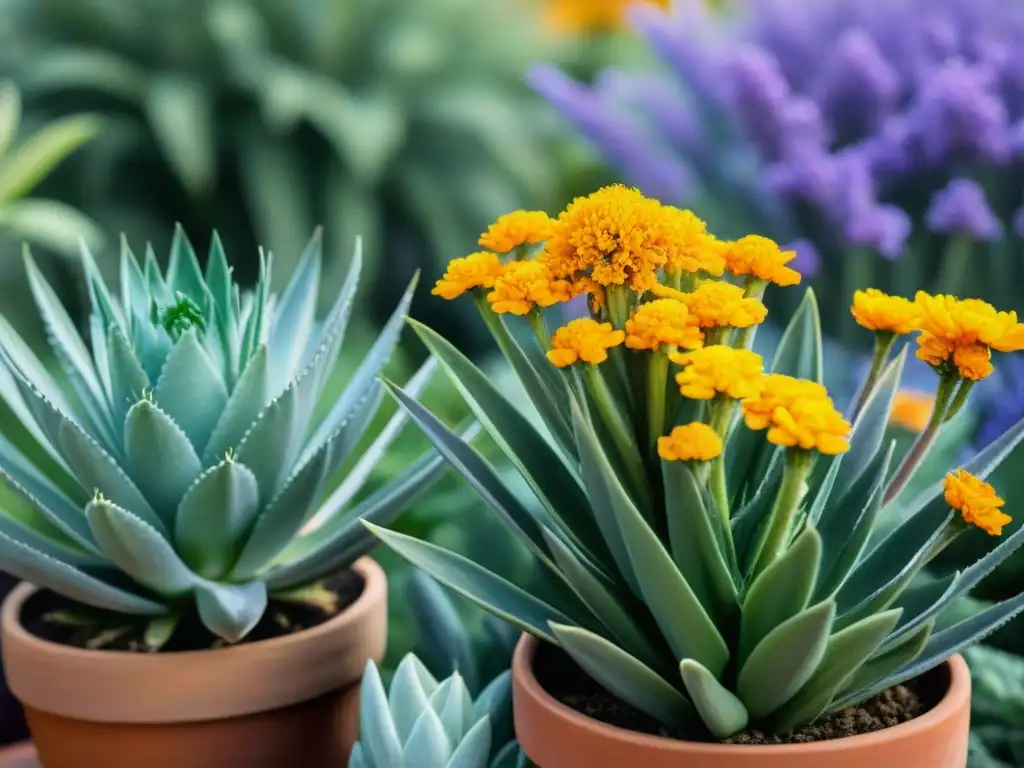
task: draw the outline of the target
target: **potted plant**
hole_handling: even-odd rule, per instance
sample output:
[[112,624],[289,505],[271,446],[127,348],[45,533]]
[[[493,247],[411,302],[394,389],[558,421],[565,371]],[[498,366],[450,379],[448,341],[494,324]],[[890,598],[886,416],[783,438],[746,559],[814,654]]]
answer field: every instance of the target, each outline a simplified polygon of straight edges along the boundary
[[[226,760],[255,768],[292,764],[301,753],[303,765],[342,765],[354,740],[358,682],[367,658],[381,659],[385,644],[386,591],[384,573],[367,555],[373,541],[357,520],[391,520],[443,470],[435,453],[415,462],[391,484],[351,503],[406,418],[400,413],[355,457],[382,397],[377,376],[398,340],[415,279],[374,345],[321,422],[312,423],[313,408],[337,360],[361,271],[358,247],[342,291],[323,320],[315,318],[322,256],[318,231],[282,296],[270,296],[271,257],[260,253],[260,279],[253,292],[241,294],[215,235],[204,274],[181,228],[177,229],[165,274],[150,249],[142,266],[123,242],[120,301],[108,291],[87,249],[82,256],[92,306],[89,347],[26,252],[30,285],[67,383],[52,378],[6,321],[0,320],[0,396],[15,419],[0,437],[0,475],[32,504],[31,516],[0,516],[0,567],[26,580],[4,603],[0,619],[6,675],[12,692],[23,702],[41,761],[48,768],[81,765],[81,754],[103,766],[223,766]],[[342,484],[324,500],[327,484],[344,464],[350,468]],[[429,363],[409,383],[418,392],[430,377]]]
[[[966,761],[970,688],[965,664],[956,654],[1022,610],[1020,595],[934,632],[936,619],[1024,540],[1015,533],[961,572],[936,582],[915,582],[913,578],[935,554],[971,526],[997,535],[1010,519],[986,476],[1022,437],[1024,422],[911,500],[901,494],[947,421],[962,405],[974,382],[991,372],[990,352],[1024,346],[1024,324],[982,302],[921,294],[913,301],[869,291],[855,295],[853,316],[877,336],[874,364],[847,418],[837,411],[822,384],[823,360],[816,300],[808,291],[767,364],[749,348],[767,312],[760,300],[769,283],[790,287],[801,279],[787,264],[794,256],[764,237],[718,242],[695,216],[616,185],[576,201],[555,219],[521,212],[499,220],[483,240],[494,252],[514,252],[505,265],[493,251],[454,261],[435,291],[451,297],[470,292],[550,433],[545,435],[443,338],[418,323],[416,330],[541,503],[532,513],[476,451],[395,384],[388,388],[439,449],[543,564],[546,600],[445,549],[370,524],[384,542],[435,578],[525,631],[512,666],[516,732],[523,751],[542,768],[595,768],[626,765],[730,768],[874,764],[910,768],[963,768]],[[929,423],[897,466],[884,432],[908,348],[891,359],[897,337],[917,330],[917,352],[937,371],[936,404]],[[589,313],[550,333],[542,309],[586,292]],[[525,317],[539,344],[524,348],[510,331],[509,314]],[[876,523],[898,505],[908,508],[895,530],[873,539]]]

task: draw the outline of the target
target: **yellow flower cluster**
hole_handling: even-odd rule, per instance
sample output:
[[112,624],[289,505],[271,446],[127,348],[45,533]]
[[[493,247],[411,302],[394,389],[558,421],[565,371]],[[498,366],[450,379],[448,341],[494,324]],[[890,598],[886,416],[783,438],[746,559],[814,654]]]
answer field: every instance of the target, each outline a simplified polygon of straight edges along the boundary
[[493,310],[500,314],[509,313],[522,316],[528,314],[535,306],[548,307],[560,302],[567,301],[573,297],[573,287],[566,280],[553,280],[549,271],[542,263],[532,260],[507,263],[502,273],[494,282],[494,289],[487,296]]
[[993,487],[965,470],[959,469],[946,476],[943,482],[946,502],[954,509],[958,511],[965,522],[976,526],[991,535],[1001,535],[1003,527],[1011,523],[1013,518],[1001,510],[1005,503],[996,493]]
[[[548,23],[556,29],[585,32],[596,31],[608,31],[619,27],[623,22],[626,7],[644,0],[549,0]],[[667,8],[671,0],[645,0]]]
[[451,300],[474,288],[492,288],[496,280],[502,273],[502,266],[496,253],[478,252],[465,257],[452,260],[448,265],[443,277],[437,281],[432,293],[446,299]]
[[692,319],[685,304],[673,299],[657,299],[640,305],[626,323],[626,346],[632,349],[645,349],[657,352],[662,344],[678,347],[691,348],[699,347],[703,342],[703,335]]
[[888,295],[877,289],[870,288],[865,291],[855,291],[851,311],[857,323],[868,330],[899,335],[907,334],[919,328],[921,310],[914,302],[902,297]]
[[946,295],[932,296],[920,291],[914,299],[920,313],[917,357],[936,367],[951,362],[963,378],[974,380],[983,379],[991,373],[990,350],[1009,352],[1024,349],[1024,324],[1018,323],[1016,312],[1000,312],[986,302],[976,299],[960,299]]
[[483,247],[499,253],[506,253],[521,245],[528,244],[536,244],[547,240],[552,234],[554,222],[544,211],[516,211],[499,217],[479,239],[479,244]]
[[767,308],[759,299],[745,296],[742,288],[729,283],[718,281],[703,281],[693,292],[683,293],[661,286],[656,286],[653,292],[657,295],[675,298],[685,304],[690,314],[701,328],[721,327],[746,328],[763,322],[767,315]]
[[767,439],[777,445],[817,451],[831,455],[842,453],[849,449],[848,436],[852,427],[836,409],[824,386],[819,383],[778,374],[762,376],[760,392],[742,402],[746,426],[752,430],[768,430]]
[[761,356],[751,351],[720,345],[712,345],[689,352],[673,354],[669,359],[685,367],[675,376],[683,397],[698,400],[707,400],[719,395],[734,399],[743,399],[755,396],[761,387],[763,363]]
[[658,441],[658,453],[661,458],[670,461],[709,461],[720,456],[723,450],[723,440],[709,425],[698,422],[675,427],[669,436],[660,437]]
[[926,428],[933,412],[936,399],[935,394],[910,390],[900,390],[894,397],[889,417],[889,424],[901,427],[911,432],[920,433]]
[[613,329],[610,323],[600,323],[590,318],[581,318],[572,321],[555,332],[551,342],[552,349],[547,352],[548,361],[560,368],[567,367],[579,361],[596,365],[608,359],[607,349],[617,346],[623,342],[626,334],[622,331]]
[[726,264],[721,252],[721,243],[712,235],[708,233],[706,223],[689,210],[677,210],[669,207],[668,223],[674,227],[673,248],[669,251],[665,266],[666,272],[695,273],[703,272],[716,277],[721,276],[724,272]]
[[755,278],[781,286],[791,286],[799,284],[801,280],[800,273],[786,265],[796,257],[795,251],[783,251],[774,240],[758,235],[748,235],[735,241],[723,244],[721,251],[727,269],[733,274],[739,276],[751,275]]

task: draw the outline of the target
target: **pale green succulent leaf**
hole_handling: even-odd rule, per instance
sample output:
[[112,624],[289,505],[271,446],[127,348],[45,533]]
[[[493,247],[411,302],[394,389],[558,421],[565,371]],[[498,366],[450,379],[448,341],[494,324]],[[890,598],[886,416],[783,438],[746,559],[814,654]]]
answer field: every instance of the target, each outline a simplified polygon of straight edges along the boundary
[[812,721],[828,709],[837,692],[843,685],[880,646],[899,619],[899,610],[891,610],[867,617],[828,638],[828,645],[815,673],[792,699],[772,715],[771,722],[778,733],[788,733],[799,726]]
[[364,522],[365,525],[386,545],[414,565],[487,611],[542,639],[554,641],[547,629],[549,621],[567,625],[572,621],[559,609],[531,595],[524,590],[462,556],[423,541]]
[[838,695],[840,698],[846,694],[871,686],[877,681],[888,677],[897,670],[916,659],[924,649],[936,623],[933,618],[918,625],[894,643],[890,639],[880,648],[852,675],[844,683]]
[[439,713],[442,723],[451,743],[457,744],[475,721],[473,703],[471,696],[460,673],[456,670],[451,676],[452,688],[447,700]]
[[372,764],[368,764],[364,756],[362,745],[357,741],[353,746],[353,748],[350,754],[349,761],[347,768],[375,768]]
[[[7,502],[0,510],[0,532],[13,539],[47,556],[64,562],[74,567],[109,566],[109,562],[94,543],[88,547],[81,545],[74,539],[53,523],[37,508],[38,502],[20,489],[14,488],[16,493],[23,496],[27,503],[23,505]],[[78,515],[84,520],[84,514],[79,510]]]
[[128,412],[133,405],[140,400],[150,385],[150,381],[135,351],[124,335],[121,329],[114,323],[107,328],[107,340],[109,375],[111,386],[111,403],[112,419],[115,425],[123,425]]
[[168,530],[173,529],[175,513],[185,491],[192,485],[202,472],[201,461],[187,436],[170,416],[149,400],[141,400],[130,409],[125,421],[125,434],[126,468],[135,485],[164,522]]
[[962,592],[963,576],[958,572],[938,579],[922,574],[893,602],[892,609],[902,609],[900,620],[887,641],[887,647],[897,642],[906,634],[916,630],[919,626],[940,614],[944,607],[952,603],[956,595]]
[[52,121],[8,151],[0,168],[0,204],[7,204],[24,196],[38,185],[63,160],[98,134],[103,124],[98,117],[90,115],[75,115]]
[[196,585],[195,598],[199,616],[204,626],[217,636],[230,643],[237,642],[247,635],[259,622],[266,610],[268,600],[266,584],[261,581],[254,581],[242,584],[223,584],[214,582],[202,581]]
[[177,341],[167,357],[152,393],[154,402],[178,424],[198,453],[203,451],[228,402],[228,391],[219,371],[209,357],[199,340],[197,329],[191,327]]
[[445,768],[476,768],[486,766],[491,751],[492,741],[492,730],[489,718],[485,717],[477,721],[468,731],[454,750]]
[[220,357],[224,365],[224,376],[229,388],[233,386],[239,373],[235,366],[237,361],[240,344],[236,322],[236,310],[232,285],[231,273],[220,237],[215,230],[211,240],[205,274],[207,286],[212,303],[212,318],[220,344]]
[[[121,296],[121,304],[126,314],[126,320],[130,325],[136,318],[148,318],[150,311],[150,301],[148,288],[145,277],[139,265],[138,261],[127,240],[126,236],[122,234],[120,241],[120,268],[119,272]],[[134,332],[134,327],[128,327],[129,332]]]
[[171,245],[166,278],[172,290],[183,294],[188,297],[199,306],[204,306],[207,294],[206,283],[194,249],[182,226],[179,222],[175,227]]
[[198,80],[171,75],[151,77],[146,93],[144,104],[150,126],[163,154],[187,191],[193,195],[202,195],[209,192],[215,180],[216,168],[215,131],[213,96],[204,83]]
[[97,223],[77,209],[61,201],[41,198],[24,198],[0,207],[0,227],[10,236],[39,245],[67,258],[73,258],[78,252],[80,244],[87,243],[98,247],[104,243],[104,233]]
[[238,380],[208,441],[202,456],[204,466],[210,466],[220,461],[228,450],[235,447],[253,425],[270,400],[270,389],[271,385],[267,347],[264,343],[256,349]]
[[820,573],[816,595],[821,600],[840,589],[863,555],[876,521],[883,505],[884,491],[895,447],[894,440],[885,453],[878,453],[845,494],[840,497],[835,504],[827,505],[817,524],[822,540],[822,553]]
[[6,80],[0,86],[0,156],[4,155],[10,146],[17,132],[21,119],[21,96],[15,84],[11,80]]
[[152,244],[147,242],[144,258],[143,270],[151,300],[155,300],[157,304],[162,306],[171,304],[177,298],[164,278],[162,271],[154,250]]
[[810,601],[819,569],[822,551],[822,540],[817,530],[809,525],[799,535],[781,557],[772,562],[753,582],[744,599],[741,624],[739,664],[743,664],[749,657],[751,653],[773,630],[805,609]]
[[309,242],[289,283],[277,304],[269,334],[270,367],[273,377],[272,391],[282,391],[302,365],[302,356],[313,330],[319,293],[322,259],[322,230],[317,228]]
[[768,521],[781,485],[784,462],[779,457],[769,464],[768,473],[753,496],[732,518],[732,535],[738,563],[741,572],[747,572],[752,565],[749,561],[755,557],[760,533]]
[[166,612],[166,606],[141,595],[134,594],[108,583],[69,564],[45,554],[0,532],[0,554],[7,572],[38,587],[48,589],[81,603],[125,614],[156,616]]
[[362,679],[360,691],[360,722],[359,727],[360,739],[359,743],[368,765],[378,768],[402,768],[403,764],[402,745],[390,713],[387,696],[376,665],[372,660],[367,662]]
[[439,716],[432,708],[428,707],[420,713],[409,737],[403,747],[403,764],[422,766],[422,768],[444,767],[452,754],[452,741],[447,734]]
[[490,764],[489,768],[523,768],[527,765],[525,756],[521,751],[518,742],[512,740],[499,750]]
[[697,714],[692,705],[679,691],[658,674],[611,642],[583,628],[565,626],[552,622],[551,631],[560,647],[593,679],[612,694],[673,729],[696,721]]
[[156,617],[147,622],[143,637],[146,648],[150,651],[159,651],[165,646],[180,624],[182,617],[182,613],[169,613],[163,616]]
[[745,729],[749,720],[749,715],[742,701],[718,681],[716,677],[700,663],[692,659],[685,659],[680,664],[680,674],[690,700],[708,731],[717,739],[725,739]]
[[308,341],[303,357],[304,364],[315,355],[318,349],[332,337],[338,341],[334,353],[334,358],[326,368],[332,371],[337,360],[337,355],[343,342],[360,282],[364,262],[362,237],[357,237],[344,282],[325,320]]
[[662,475],[664,480],[668,534],[673,561],[707,612],[719,627],[735,627],[739,612],[736,586],[723,549],[727,544],[723,535],[721,518],[705,504],[702,488],[689,464],[685,462],[661,461]]
[[101,498],[88,503],[86,515],[94,535],[106,555],[123,571],[137,582],[169,598],[181,597],[189,593],[199,582],[197,575],[188,568],[162,534],[137,516],[113,503]]
[[400,663],[391,681],[388,697],[388,703],[392,720],[400,743],[406,743],[420,713],[429,707],[428,696],[421,682],[424,675],[430,675],[419,659],[414,654],[407,654]]
[[201,475],[182,496],[176,512],[174,530],[175,545],[185,562],[198,574],[206,578],[216,579],[221,577],[233,566],[245,536],[259,510],[258,487],[256,479],[247,468],[231,460],[225,460]]
[[442,589],[433,579],[421,571],[413,570],[408,576],[406,591],[408,598],[408,607],[422,636],[431,639],[421,654],[434,669],[441,670],[452,668],[458,671],[467,682],[467,686],[475,690],[478,688],[478,668],[477,659],[464,623],[455,606]]
[[285,392],[266,407],[239,443],[235,458],[253,472],[259,482],[261,503],[268,504],[281,489],[283,481],[291,471],[296,452],[300,448],[308,421],[308,403],[301,402],[303,395],[308,394],[299,382],[294,382]]
[[[583,603],[626,651],[648,666],[656,668],[662,665],[663,660],[640,630],[634,617],[626,607],[623,598],[615,593],[614,586],[608,583],[583,563],[558,537],[547,530],[543,529],[557,571]],[[634,606],[633,611],[639,610]]]
[[836,610],[835,602],[828,600],[808,608],[783,622],[770,632],[754,648],[741,668],[735,690],[754,719],[764,718],[781,707],[795,695],[815,673],[825,653]]
[[474,719],[478,720],[488,716],[493,725],[496,718],[500,718],[510,711],[512,700],[512,689],[511,670],[506,670],[497,676],[487,685],[474,702]]

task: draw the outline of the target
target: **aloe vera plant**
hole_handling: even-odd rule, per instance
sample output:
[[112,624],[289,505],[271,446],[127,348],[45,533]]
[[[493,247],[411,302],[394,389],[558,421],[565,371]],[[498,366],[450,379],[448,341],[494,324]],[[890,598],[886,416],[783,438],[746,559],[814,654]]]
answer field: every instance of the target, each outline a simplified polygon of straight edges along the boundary
[[510,673],[506,672],[494,679],[474,701],[464,681],[458,671],[439,682],[415,655],[409,654],[401,662],[391,682],[390,691],[385,692],[378,669],[372,661],[368,662],[361,686],[360,707],[360,738],[352,752],[348,768],[401,768],[427,765],[431,768],[520,768],[527,764],[515,741],[495,741],[504,730],[510,732],[511,686]]
[[[343,391],[318,424],[311,420],[319,395],[337,361],[359,281],[361,254],[358,245],[344,287],[323,319],[316,318],[322,255],[319,231],[310,242],[286,290],[276,298],[269,291],[272,256],[260,252],[260,281],[244,295],[234,281],[219,239],[214,236],[204,273],[182,229],[177,229],[165,273],[149,248],[141,265],[127,243],[122,241],[120,298],[108,290],[88,249],[81,252],[91,303],[88,346],[26,250],[26,266],[34,298],[66,378],[53,377],[5,319],[0,318],[0,399],[7,417],[0,439],[0,476],[29,503],[28,514],[0,513],[0,568],[81,604],[123,615],[125,622],[146,621],[145,640],[154,649],[165,643],[182,617],[194,610],[210,633],[231,642],[244,638],[262,618],[270,596],[293,593],[347,567],[373,544],[358,519],[391,521],[441,473],[442,461],[434,454],[424,455],[388,484],[353,503],[370,472],[404,424],[404,414],[395,415],[354,461],[341,484],[328,494],[333,476],[362,440],[382,398],[377,376],[398,340],[416,279]],[[408,383],[416,393],[427,383],[432,367],[428,362]]]
[[[388,388],[437,448],[535,556],[545,583],[544,599],[452,551],[366,523],[389,547],[486,610],[562,650],[609,693],[689,739],[723,739],[752,726],[782,735],[919,675],[988,634],[1024,609],[1024,595],[1017,594],[970,617],[936,628],[936,620],[1024,541],[1018,531],[961,571],[935,582],[913,580],[931,558],[973,525],[997,536],[1010,519],[986,477],[1024,436],[1022,421],[961,467],[908,499],[904,493],[949,420],[959,411],[975,381],[991,373],[990,352],[1021,347],[1024,325],[982,302],[919,294],[915,301],[864,292],[854,296],[853,316],[877,337],[874,365],[846,417],[837,411],[822,383],[824,365],[817,301],[808,290],[769,360],[748,351],[767,312],[760,300],[770,283],[791,287],[801,276],[786,265],[795,256],[762,237],[720,242],[691,213],[662,205],[620,186],[576,200],[555,220],[520,211],[498,221],[481,241],[497,250],[454,260],[434,291],[450,299],[470,293],[544,423],[539,428],[446,339],[420,323],[412,324],[483,426],[536,495],[536,506],[525,505],[485,459],[394,383]],[[918,332],[916,353],[935,369],[937,399],[928,425],[896,467],[885,429],[908,349],[892,354],[898,336]],[[548,308],[588,293],[588,314],[556,330],[547,326]],[[538,343],[524,347],[509,330],[515,314],[525,319]],[[880,523],[899,511],[895,526]]]

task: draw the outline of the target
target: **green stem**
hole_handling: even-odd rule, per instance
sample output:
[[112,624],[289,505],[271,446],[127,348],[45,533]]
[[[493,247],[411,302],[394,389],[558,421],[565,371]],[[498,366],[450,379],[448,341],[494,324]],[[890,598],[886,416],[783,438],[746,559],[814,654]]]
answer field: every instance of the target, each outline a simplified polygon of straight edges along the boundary
[[923,460],[933,444],[944,421],[953,392],[959,378],[956,374],[945,373],[941,375],[933,411],[926,429],[920,433],[907,453],[886,489],[883,499],[883,505],[887,504],[897,497],[911,479],[914,471]]
[[956,295],[969,295],[966,286],[970,281],[970,275],[971,263],[974,250],[974,242],[968,237],[957,235],[949,238],[942,256],[939,277],[937,284],[941,292]]
[[584,377],[595,406],[609,430],[613,441],[639,494],[646,491],[647,483],[643,462],[638,451],[635,440],[623,415],[598,366],[589,364],[585,367]]
[[648,417],[648,440],[656,453],[658,439],[663,435],[665,424],[667,377],[668,379],[669,361],[667,355],[663,350],[657,350],[649,358],[647,375],[648,379],[647,405]]
[[477,291],[473,295],[483,320],[494,338],[500,350],[507,359],[511,359],[511,341],[508,330],[505,326],[501,318],[491,307],[482,292]]
[[850,423],[854,422],[865,404],[870,394],[881,375],[895,341],[895,335],[889,332],[877,332],[875,336],[875,345],[870,370],[867,377],[862,383],[848,416]]
[[677,269],[666,269],[665,274],[665,284],[666,286],[675,290],[681,290],[683,270]]
[[976,382],[972,380],[962,379],[959,385],[943,421],[948,422],[955,417],[966,403],[969,395],[973,387]]
[[798,509],[804,482],[811,468],[813,455],[809,452],[799,449],[788,449],[781,485],[770,515],[767,532],[758,552],[752,576],[756,577],[784,551],[789,540],[794,517]]
[[[727,535],[731,541],[731,519],[726,469],[725,456],[724,452],[712,461],[709,480],[709,486],[717,507]],[[732,414],[733,401],[721,396],[717,396],[712,404],[709,426],[722,438],[723,444],[727,438],[730,419]]]
[[534,308],[527,316],[528,321],[535,334],[542,352],[547,353],[551,348],[551,339],[541,313]]
[[606,302],[610,320],[614,329],[623,330],[631,312],[630,308],[632,291],[625,286],[609,285],[606,289]]

